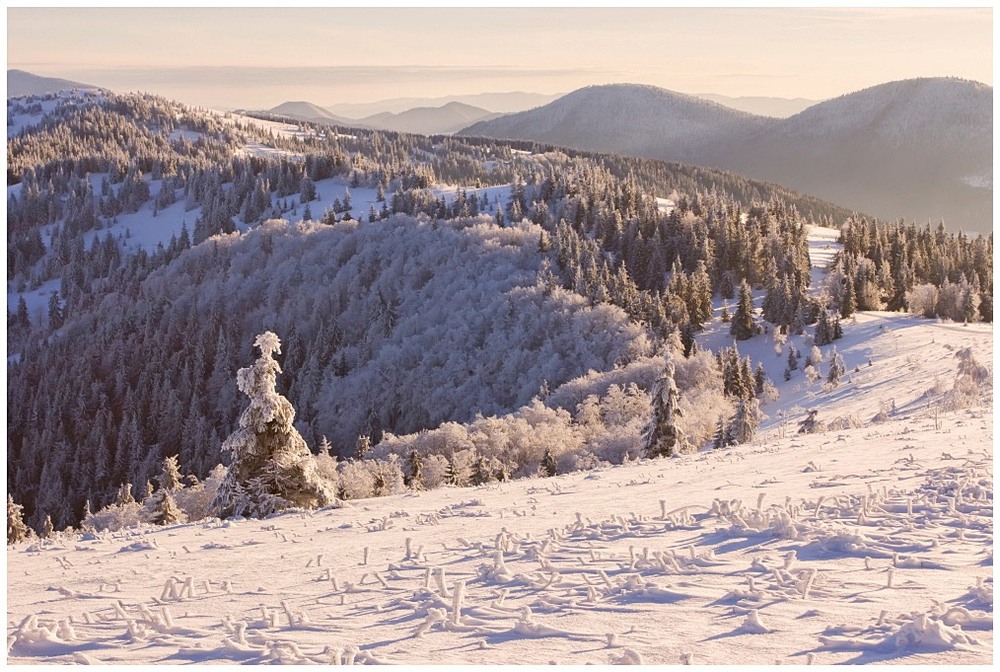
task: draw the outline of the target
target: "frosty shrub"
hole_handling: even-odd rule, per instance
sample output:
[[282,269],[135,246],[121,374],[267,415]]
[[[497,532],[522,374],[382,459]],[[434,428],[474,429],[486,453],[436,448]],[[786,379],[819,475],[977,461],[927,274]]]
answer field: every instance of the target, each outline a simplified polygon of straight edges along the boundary
[[253,365],[239,370],[237,376],[238,388],[250,398],[250,403],[239,419],[239,428],[223,443],[222,450],[230,455],[232,462],[213,503],[213,508],[222,518],[234,515],[262,517],[286,508],[326,506],[336,501],[334,490],[318,474],[313,456],[293,424],[295,412],[288,400],[276,392],[276,375],[282,371],[273,354],[280,353],[280,339],[272,332],[265,332],[255,339],[254,345],[260,349],[261,355]]
[[929,318],[934,318],[936,314],[938,299],[938,291],[937,287],[931,284],[916,285],[906,295],[907,304],[910,312],[914,315]]
[[219,488],[225,477],[227,470],[225,466],[219,464],[209,473],[208,477],[195,485],[175,490],[172,494],[177,505],[184,513],[189,521],[196,521],[208,517],[212,514],[211,505],[217,494]]
[[109,505],[85,518],[81,523],[82,527],[88,528],[98,531],[113,531],[133,527],[149,522],[149,516],[145,506],[134,501],[119,504],[115,503]]
[[842,416],[838,416],[826,422],[825,430],[830,431],[841,431],[854,428],[864,427],[864,423],[856,417],[852,415],[844,415]]
[[960,348],[955,354],[955,358],[959,361],[954,386],[944,394],[942,401],[942,408],[948,411],[977,406],[982,402],[983,396],[990,393],[992,388],[992,379],[990,370],[977,362],[970,347]]
[[431,454],[424,457],[422,461],[422,484],[425,489],[433,489],[441,486],[445,484],[448,466],[448,461],[443,455]]
[[367,465],[368,461],[349,460],[340,464],[339,468],[340,476],[340,498],[347,500],[362,499],[374,496],[375,488],[375,480],[373,470]]

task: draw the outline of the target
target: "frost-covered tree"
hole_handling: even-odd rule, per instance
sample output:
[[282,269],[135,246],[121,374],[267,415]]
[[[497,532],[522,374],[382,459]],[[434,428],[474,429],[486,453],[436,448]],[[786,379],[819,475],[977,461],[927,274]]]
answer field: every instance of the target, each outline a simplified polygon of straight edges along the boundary
[[183,511],[179,508],[173,496],[172,492],[166,491],[160,499],[157,507],[152,516],[152,522],[158,525],[168,525],[185,522],[187,521],[187,517]]
[[678,403],[679,399],[678,389],[674,381],[675,369],[673,362],[668,359],[665,368],[655,384],[652,395],[653,410],[651,419],[647,426],[644,450],[645,456],[650,458],[671,456],[685,447],[686,441],[683,429],[677,425],[677,419],[683,415]]
[[557,467],[555,457],[550,447],[546,447],[541,466],[541,471],[544,476],[551,477],[555,476],[557,473]]
[[423,458],[417,450],[411,450],[408,459],[408,473],[405,479],[405,484],[410,488],[414,490],[419,490],[423,489],[423,475],[422,477]]
[[751,291],[748,283],[744,280],[740,286],[737,308],[733,317],[730,332],[737,340],[746,340],[752,337],[758,330],[753,318],[753,308]]
[[160,489],[167,491],[172,491],[182,487],[180,470],[177,455],[165,457],[163,461],[161,474],[159,479]]
[[236,515],[262,517],[284,508],[325,506],[336,502],[336,497],[329,484],[319,476],[314,459],[305,442],[293,425],[295,412],[290,402],[276,391],[276,376],[282,369],[272,355],[280,352],[280,340],[272,331],[258,335],[253,344],[260,349],[260,356],[252,366],[240,369],[237,375],[238,388],[250,398],[250,403],[239,419],[239,428],[223,442],[222,451],[230,456],[231,464],[211,507],[221,517]]
[[827,382],[834,386],[838,385],[841,377],[843,376],[846,371],[846,366],[842,357],[835,348],[831,351],[829,359],[830,366],[827,378]]
[[8,494],[7,509],[7,543],[10,544],[16,543],[25,539],[31,534],[30,530],[24,522],[23,517],[23,508],[20,504],[15,503],[12,496]]
[[757,398],[739,399],[735,413],[727,427],[728,443],[739,444],[750,442],[755,435],[762,416]]

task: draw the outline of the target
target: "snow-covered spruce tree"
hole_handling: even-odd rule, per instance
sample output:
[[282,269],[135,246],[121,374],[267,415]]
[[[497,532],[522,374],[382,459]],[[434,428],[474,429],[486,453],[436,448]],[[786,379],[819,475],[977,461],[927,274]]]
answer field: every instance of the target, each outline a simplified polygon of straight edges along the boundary
[[729,443],[734,444],[741,444],[750,442],[755,435],[762,416],[757,398],[740,399],[737,404],[736,411],[727,428]]
[[846,366],[842,357],[834,348],[831,352],[829,357],[830,365],[827,381],[830,385],[835,386],[839,384],[840,379],[846,371]]
[[753,308],[751,291],[748,283],[744,280],[740,285],[738,302],[735,314],[733,316],[730,332],[737,340],[747,340],[757,333],[757,328],[753,318]]
[[645,432],[644,455],[649,458],[669,457],[685,448],[686,442],[684,433],[677,423],[677,419],[683,415],[678,403],[679,399],[678,389],[674,381],[675,369],[673,362],[668,359],[663,372],[655,384],[652,394],[653,413]]
[[178,506],[174,499],[172,491],[161,491],[163,496],[159,498],[157,509],[153,513],[151,519],[154,524],[161,525],[169,525],[179,523],[187,522],[187,516]]
[[293,426],[295,411],[288,400],[276,392],[276,375],[282,371],[272,354],[280,352],[280,339],[270,331],[257,336],[253,344],[260,349],[261,355],[253,365],[239,370],[237,376],[238,388],[250,398],[250,403],[239,419],[239,428],[223,442],[222,451],[231,455],[231,464],[211,506],[214,513],[221,517],[237,516],[262,517],[284,508],[325,506],[336,502],[336,497],[330,485],[319,476],[314,460],[304,440]]
[[8,494],[7,509],[7,543],[12,544],[22,541],[30,536],[31,532],[23,520],[23,508],[20,504],[15,503],[12,496]]
[[555,457],[550,447],[546,447],[541,466],[541,474],[547,477],[554,477],[557,473],[557,466]]
[[165,457],[163,461],[161,474],[159,478],[159,485],[161,490],[170,491],[183,487],[177,455]]

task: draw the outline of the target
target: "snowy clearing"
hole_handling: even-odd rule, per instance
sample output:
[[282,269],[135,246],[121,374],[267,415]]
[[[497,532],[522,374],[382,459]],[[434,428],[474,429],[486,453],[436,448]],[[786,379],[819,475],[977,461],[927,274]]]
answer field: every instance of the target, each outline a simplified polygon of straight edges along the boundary
[[[868,409],[865,426],[781,437],[777,430],[749,445],[592,471],[464,489],[451,488],[348,502],[346,508],[287,513],[265,520],[213,521],[16,545],[8,548],[8,662],[157,663],[161,662],[558,663],[754,664],[859,663],[988,664],[992,659],[992,405],[935,415],[917,401],[874,424],[879,396],[939,379],[953,381],[957,347],[971,346],[978,361],[992,361],[992,331],[897,316],[898,350],[890,333],[874,338],[881,378],[859,376],[849,394],[816,399],[823,415],[841,414],[840,403]],[[940,356],[921,356],[919,373],[900,379],[894,373],[914,364],[905,345],[941,349]]]

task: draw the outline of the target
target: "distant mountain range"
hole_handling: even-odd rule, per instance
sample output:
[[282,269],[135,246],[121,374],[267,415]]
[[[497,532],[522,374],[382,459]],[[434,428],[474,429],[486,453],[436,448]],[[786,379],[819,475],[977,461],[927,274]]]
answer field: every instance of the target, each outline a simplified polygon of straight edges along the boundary
[[100,88],[91,85],[59,78],[41,76],[21,70],[13,69],[7,71],[7,97],[10,98],[29,95],[38,95],[57,92],[62,90],[81,89],[93,89]]
[[356,121],[333,115],[327,110],[307,101],[288,101],[268,110],[269,113],[284,116],[302,121],[338,125],[356,125]]
[[542,107],[481,122],[464,129],[461,134],[510,139],[528,139],[582,149],[712,166],[771,181],[880,217],[934,223],[943,218],[950,227],[979,232],[992,232],[992,86],[951,78],[925,78],[883,84],[816,104],[784,120],[741,112],[695,97],[643,85],[611,85],[582,88]]
[[469,95],[460,95],[426,98],[398,98],[382,100],[370,103],[342,103],[326,106],[327,110],[336,115],[359,119],[385,112],[396,114],[418,107],[440,107],[453,102],[461,103],[503,114],[517,112],[544,105],[562,96],[563,94],[545,94],[522,92],[492,92]]
[[775,97],[752,96],[732,97],[708,93],[700,93],[695,96],[724,105],[731,108],[763,116],[785,118],[798,113],[822,101],[800,98],[791,99]]
[[502,116],[488,110],[458,102],[450,102],[439,107],[418,107],[396,114],[385,112],[361,119],[359,122],[365,125],[380,129],[428,135],[443,133],[454,133],[474,123]]
[[284,102],[266,111],[270,114],[278,115],[298,120],[339,126],[368,128],[426,135],[445,134],[454,133],[478,121],[496,118],[499,114],[480,108],[457,102],[450,102],[438,107],[417,107],[397,113],[381,112],[359,119],[351,119],[335,115],[315,104],[303,101]]

